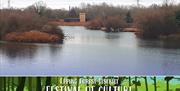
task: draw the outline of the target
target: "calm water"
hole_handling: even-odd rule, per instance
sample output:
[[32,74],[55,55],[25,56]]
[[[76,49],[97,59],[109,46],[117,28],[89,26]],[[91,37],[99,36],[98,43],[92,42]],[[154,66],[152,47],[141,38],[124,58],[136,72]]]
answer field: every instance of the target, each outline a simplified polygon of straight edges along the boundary
[[66,36],[67,36],[64,41],[64,44],[26,44],[10,43],[0,42],[0,75],[180,75],[180,45],[171,43],[166,43],[158,41],[148,40],[143,40],[137,39],[133,33],[128,33],[126,32],[113,34],[100,31],[96,31],[88,30],[82,27],[71,27],[65,26],[67,27],[62,27]]

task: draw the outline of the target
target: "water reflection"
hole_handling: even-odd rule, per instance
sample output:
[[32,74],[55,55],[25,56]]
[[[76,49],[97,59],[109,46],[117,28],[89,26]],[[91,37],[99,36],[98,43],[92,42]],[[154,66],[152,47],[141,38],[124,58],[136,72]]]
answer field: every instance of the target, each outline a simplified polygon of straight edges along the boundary
[[163,48],[178,49],[180,48],[180,42],[178,41],[162,41]]
[[60,52],[62,49],[62,44],[58,44],[52,45],[53,44],[49,45],[50,51],[51,56],[53,56],[57,54],[58,53],[62,53]]
[[10,58],[12,59],[16,58],[16,57],[24,59],[22,58],[28,58],[26,59],[31,58],[33,58],[36,52],[37,48],[37,46],[33,45],[20,45],[16,43],[2,43],[4,44],[0,44],[0,50],[2,51],[3,55],[5,55]]
[[[60,57],[61,54],[62,44],[37,44],[21,43],[23,44],[19,43],[1,43],[0,46],[1,60],[2,58],[1,62],[6,63],[3,65],[7,65],[8,63],[9,61],[9,63],[18,64],[23,63],[21,64],[26,63],[28,63],[37,62],[45,60],[49,60],[50,62],[54,60],[57,60],[57,57]],[[46,62],[48,61],[43,61]]]
[[108,39],[119,39],[120,37],[120,35],[116,33],[106,33],[105,36],[106,34],[105,38]]
[[142,39],[138,39],[137,43],[138,41],[137,45],[138,44],[139,47],[143,47],[154,48],[162,48],[162,42],[158,40],[149,40],[145,39],[147,40]]
[[157,48],[173,49],[180,49],[180,42],[176,41],[170,41],[156,40],[149,40],[145,39],[147,40],[142,39],[138,39],[137,43],[138,41],[138,46],[141,47]]

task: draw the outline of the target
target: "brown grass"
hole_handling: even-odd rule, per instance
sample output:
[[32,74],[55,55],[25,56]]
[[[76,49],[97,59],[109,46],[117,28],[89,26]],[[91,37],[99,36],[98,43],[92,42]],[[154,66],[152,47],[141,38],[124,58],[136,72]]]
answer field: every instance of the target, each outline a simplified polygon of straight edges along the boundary
[[38,31],[30,31],[28,32],[18,32],[20,33],[16,32],[12,32],[5,35],[4,40],[8,41],[17,42],[26,42],[33,43],[31,42],[35,43],[33,42],[44,43],[56,43],[62,41],[62,39],[57,35],[50,34]]

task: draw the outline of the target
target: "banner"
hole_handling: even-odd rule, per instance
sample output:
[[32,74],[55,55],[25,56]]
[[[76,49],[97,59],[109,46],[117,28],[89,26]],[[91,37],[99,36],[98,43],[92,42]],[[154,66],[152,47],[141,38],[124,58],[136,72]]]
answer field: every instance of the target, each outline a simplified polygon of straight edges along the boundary
[[58,76],[56,77],[1,77],[0,80],[1,84],[0,85],[0,90],[3,91],[180,91],[180,77],[178,76],[172,77],[174,76],[165,76],[167,77],[159,76]]

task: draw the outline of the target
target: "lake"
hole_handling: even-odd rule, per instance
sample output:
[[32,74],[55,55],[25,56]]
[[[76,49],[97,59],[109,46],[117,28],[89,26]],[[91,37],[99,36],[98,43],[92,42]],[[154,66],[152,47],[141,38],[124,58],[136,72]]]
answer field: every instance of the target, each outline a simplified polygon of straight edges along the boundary
[[25,76],[36,75],[40,76],[45,75],[180,75],[180,44],[176,43],[171,43],[163,42],[159,40],[144,40],[136,38],[135,34],[130,32],[112,33],[106,33],[102,31],[90,30],[85,29],[84,27],[79,27],[65,26],[60,28],[62,28],[65,35],[64,44],[44,44],[32,43],[34,44],[26,43],[18,43],[0,42],[0,75],[6,76],[13,75],[20,75]]

